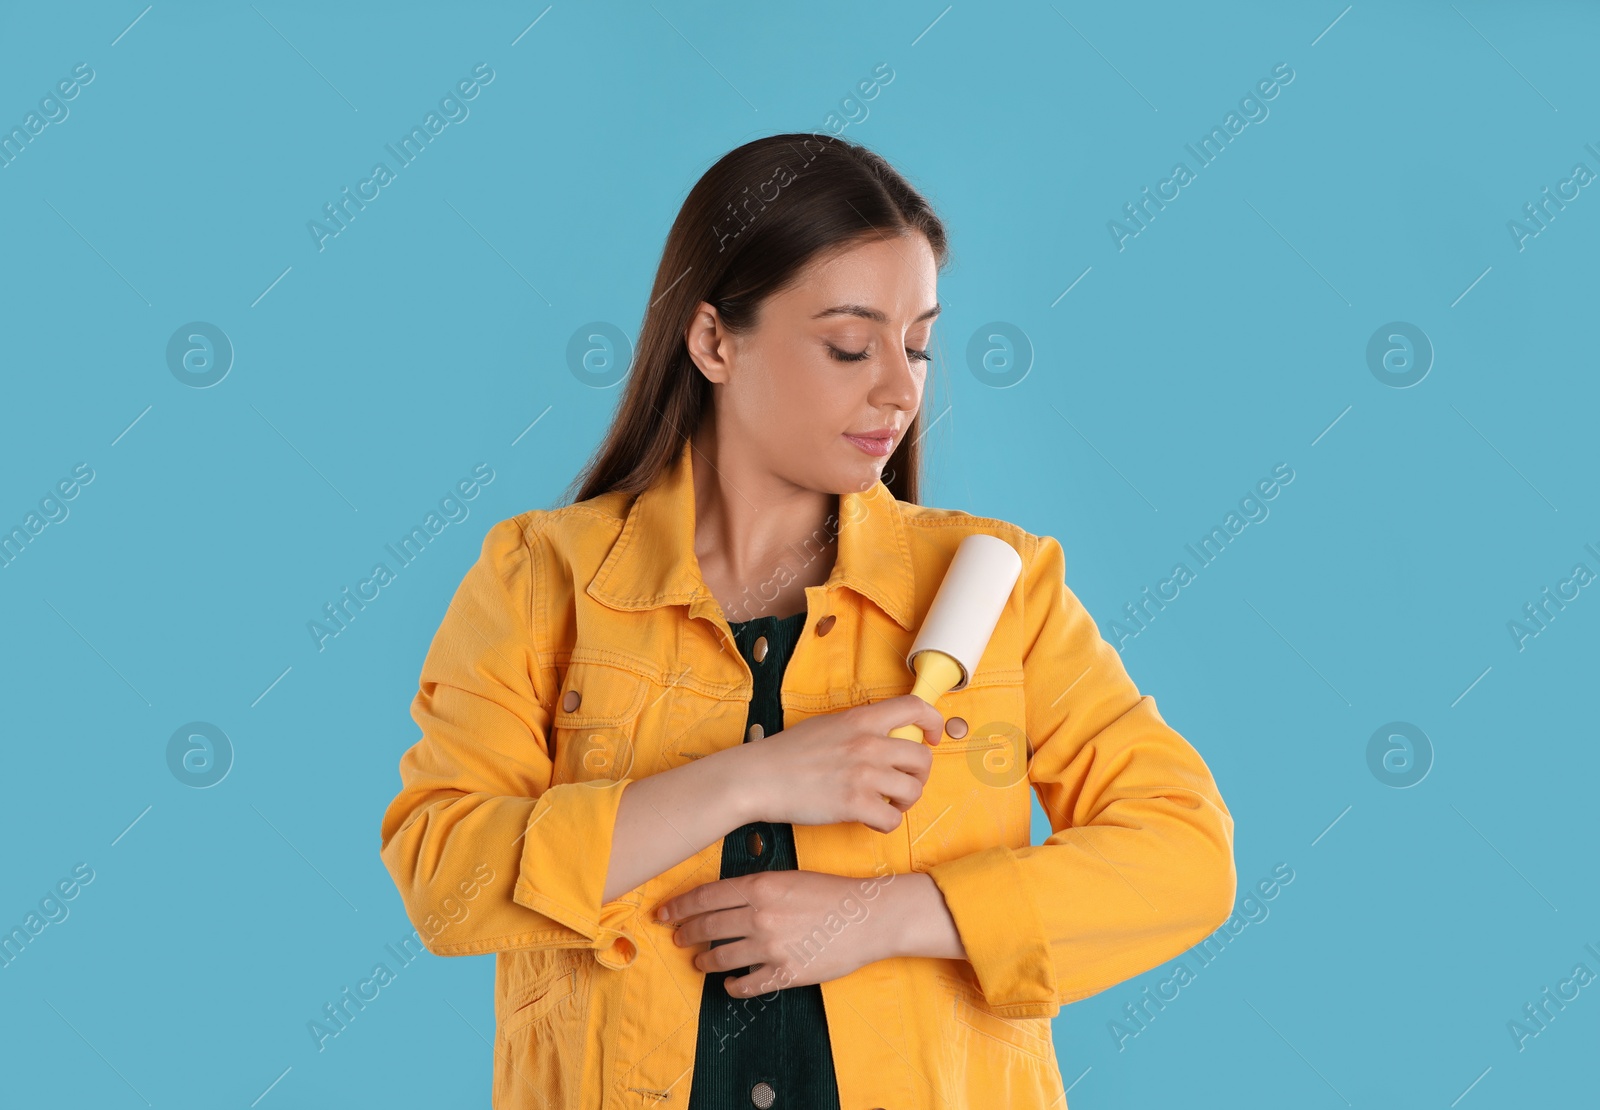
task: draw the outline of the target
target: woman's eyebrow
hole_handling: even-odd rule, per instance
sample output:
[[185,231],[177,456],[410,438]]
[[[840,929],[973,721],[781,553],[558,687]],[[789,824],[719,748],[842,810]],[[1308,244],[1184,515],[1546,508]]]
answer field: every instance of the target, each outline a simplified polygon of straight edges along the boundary
[[[870,320],[882,324],[888,323],[888,316],[880,310],[853,303],[838,305],[824,310],[814,315],[812,319],[843,315],[854,316]],[[942,310],[942,305],[936,304],[915,318],[912,322],[917,323],[937,316]]]

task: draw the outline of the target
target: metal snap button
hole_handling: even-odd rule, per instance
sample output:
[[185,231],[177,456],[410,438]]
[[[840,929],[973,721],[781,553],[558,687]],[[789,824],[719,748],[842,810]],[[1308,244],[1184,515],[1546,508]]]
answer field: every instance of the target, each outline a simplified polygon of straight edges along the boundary
[[815,627],[815,634],[818,636],[826,636],[832,629],[836,622],[836,616],[831,614],[822,618]]
[[762,855],[765,845],[762,837],[758,831],[752,830],[746,835],[746,845],[747,849],[752,856],[758,856]]
[[951,739],[959,739],[965,737],[968,731],[968,724],[961,716],[951,716],[945,723],[945,732]]
[[775,1103],[775,1092],[771,1084],[764,1081],[759,1081],[751,1089],[751,1098],[753,1105],[762,1110],[766,1110]]
[[762,636],[757,638],[753,646],[753,656],[758,663],[763,661],[768,652],[768,642],[766,636]]
[[581,701],[581,694],[578,690],[574,689],[566,692],[563,698],[562,705],[563,712],[571,713],[577,709]]
[[748,742],[761,740],[764,736],[764,729],[760,723],[756,723],[751,725],[747,731],[746,741]]

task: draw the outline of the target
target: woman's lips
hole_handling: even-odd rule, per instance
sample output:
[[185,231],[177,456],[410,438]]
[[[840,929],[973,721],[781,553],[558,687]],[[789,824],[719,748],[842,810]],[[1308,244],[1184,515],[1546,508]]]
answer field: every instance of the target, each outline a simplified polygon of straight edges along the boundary
[[886,457],[891,453],[894,445],[894,440],[892,436],[886,436],[878,438],[865,438],[848,434],[843,436],[867,454],[877,457]]

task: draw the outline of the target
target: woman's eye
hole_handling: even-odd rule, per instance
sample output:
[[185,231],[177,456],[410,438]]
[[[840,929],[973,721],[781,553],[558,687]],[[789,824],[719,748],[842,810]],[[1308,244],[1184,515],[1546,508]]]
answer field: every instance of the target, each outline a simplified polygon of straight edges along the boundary
[[[856,362],[864,360],[868,357],[868,351],[850,352],[829,345],[830,356],[838,361],[851,362]],[[916,360],[927,362],[931,361],[931,356],[928,351],[910,348],[906,348],[907,354]]]

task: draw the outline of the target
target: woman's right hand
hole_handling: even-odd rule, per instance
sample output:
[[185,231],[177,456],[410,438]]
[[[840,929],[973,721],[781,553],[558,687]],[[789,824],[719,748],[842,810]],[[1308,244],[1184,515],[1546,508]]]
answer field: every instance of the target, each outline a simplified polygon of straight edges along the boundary
[[[756,820],[819,826],[855,820],[886,834],[899,826],[904,812],[919,799],[932,767],[932,747],[942,739],[944,719],[936,709],[915,695],[907,694],[831,713],[818,714],[761,740],[740,745],[747,759],[743,786],[755,800]],[[920,725],[929,743],[890,737],[889,732],[905,724]]]

